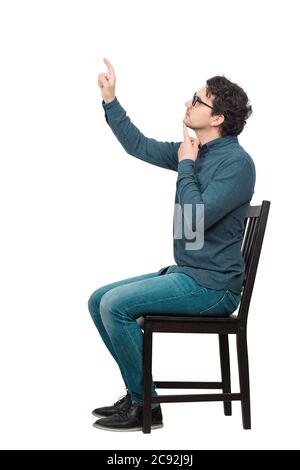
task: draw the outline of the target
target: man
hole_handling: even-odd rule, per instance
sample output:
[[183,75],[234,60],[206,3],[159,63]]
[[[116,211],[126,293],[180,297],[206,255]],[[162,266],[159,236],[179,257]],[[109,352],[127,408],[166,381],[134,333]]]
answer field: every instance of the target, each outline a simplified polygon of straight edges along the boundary
[[[102,95],[106,121],[127,153],[147,162],[177,172],[174,218],[174,257],[176,264],[153,272],[115,282],[101,287],[91,295],[88,305],[91,316],[106,346],[118,364],[128,393],[111,406],[94,409],[93,414],[100,418],[93,425],[101,429],[120,431],[142,430],[143,378],[143,334],[136,319],[147,313],[162,315],[175,314],[225,316],[230,315],[239,305],[244,277],[244,264],[241,249],[245,216],[254,191],[255,179],[255,167],[251,158],[240,145],[237,137],[242,131],[247,119],[253,112],[243,89],[223,76],[213,77],[185,103],[187,111],[183,121],[183,142],[160,142],[144,136],[130,120],[115,94],[116,77],[114,69],[108,60],[103,59],[109,71],[99,74],[98,81]],[[152,429],[161,428],[163,424],[160,404],[152,404]],[[197,138],[190,138],[186,128],[194,129]],[[157,396],[155,387],[152,381],[152,395]],[[198,243],[190,243],[193,233]]]

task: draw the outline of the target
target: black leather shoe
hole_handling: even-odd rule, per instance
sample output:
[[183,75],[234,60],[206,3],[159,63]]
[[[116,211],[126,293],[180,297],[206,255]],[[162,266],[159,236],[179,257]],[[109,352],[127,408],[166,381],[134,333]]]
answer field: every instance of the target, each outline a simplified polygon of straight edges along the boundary
[[[98,428],[109,431],[141,431],[143,422],[143,407],[136,404],[137,403],[132,403],[129,408],[123,408],[113,415],[109,417],[100,419],[96,421],[93,425]],[[156,429],[163,427],[162,414],[160,405],[157,407],[152,409],[152,421],[151,430]]]
[[126,409],[131,406],[131,398],[129,393],[127,391],[127,394],[121,398],[111,406],[102,407],[97,409],[93,410],[92,414],[97,417],[107,417],[111,416],[115,413],[122,409]]

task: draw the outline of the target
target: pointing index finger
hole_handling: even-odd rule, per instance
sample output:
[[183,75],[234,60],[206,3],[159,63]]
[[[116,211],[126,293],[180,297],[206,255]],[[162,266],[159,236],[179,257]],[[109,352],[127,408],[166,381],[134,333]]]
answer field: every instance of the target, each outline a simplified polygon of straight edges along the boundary
[[114,69],[112,65],[108,60],[109,59],[104,58],[103,60],[107,66],[108,67],[108,71],[112,73],[115,73]]
[[186,124],[183,121],[183,131],[184,139],[186,140],[190,140],[190,136],[189,136]]

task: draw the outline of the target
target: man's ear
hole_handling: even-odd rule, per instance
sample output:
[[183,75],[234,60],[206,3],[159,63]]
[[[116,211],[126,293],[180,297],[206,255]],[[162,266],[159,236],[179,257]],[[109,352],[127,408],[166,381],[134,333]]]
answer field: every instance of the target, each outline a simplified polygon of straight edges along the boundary
[[221,125],[224,121],[224,115],[213,115],[212,117],[211,115],[212,122],[212,126],[217,126]]

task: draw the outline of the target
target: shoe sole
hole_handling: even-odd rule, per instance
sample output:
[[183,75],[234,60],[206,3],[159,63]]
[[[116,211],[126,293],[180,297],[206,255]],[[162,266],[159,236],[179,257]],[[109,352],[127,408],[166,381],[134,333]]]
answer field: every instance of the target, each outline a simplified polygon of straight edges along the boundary
[[107,415],[99,414],[98,414],[93,411],[92,412],[91,414],[96,417],[98,418],[102,418],[111,417],[112,415],[117,413],[117,411],[116,411],[113,413]]
[[104,415],[98,414],[93,411],[92,414],[94,416],[100,418],[108,417],[112,416],[112,414],[108,415]]
[[[93,423],[93,426],[99,429],[108,431],[123,432],[131,432],[142,431],[142,427],[126,428],[112,428],[104,426],[98,425],[100,424]],[[159,424],[153,425],[151,425],[151,430],[155,430],[163,427],[163,423]]]

